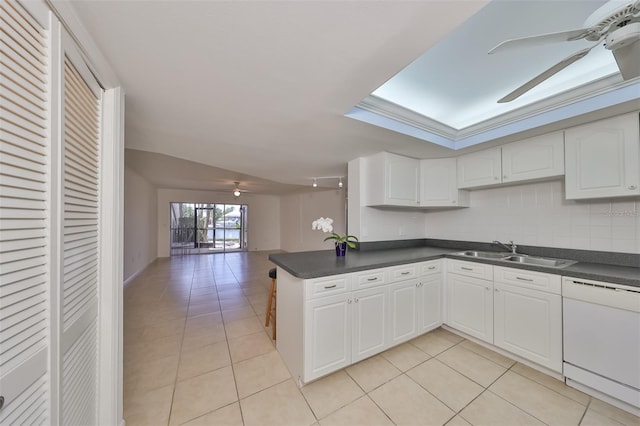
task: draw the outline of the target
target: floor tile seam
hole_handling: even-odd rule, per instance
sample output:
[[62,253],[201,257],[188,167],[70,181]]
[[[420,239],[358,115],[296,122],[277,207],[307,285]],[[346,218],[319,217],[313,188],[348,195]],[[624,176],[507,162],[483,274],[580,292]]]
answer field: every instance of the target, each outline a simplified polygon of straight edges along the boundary
[[[182,352],[186,327],[187,322],[185,317],[183,332],[180,344],[178,355],[178,368],[177,368],[173,384],[170,406],[169,407],[169,413],[167,421],[167,425],[171,423],[171,419],[175,397],[178,380],[177,381],[178,376],[178,372],[180,368],[180,363],[182,355]],[[193,281],[193,274],[195,274],[195,267],[192,276],[192,283]],[[190,301],[191,295],[189,290],[189,299]],[[188,315],[188,309],[187,311],[187,317]]]
[[[513,370],[513,368],[517,363],[508,370],[519,376],[529,380],[553,392],[558,395],[566,398],[588,408],[591,402],[592,397],[586,394],[589,398],[589,399],[586,405],[576,399],[557,391],[554,389],[532,378]],[[578,389],[574,389],[575,391],[579,391]],[[552,378],[554,376],[548,376]],[[546,374],[541,372],[539,373]]]
[[[302,390],[302,388],[298,388],[300,392],[310,408],[315,418],[318,423],[321,419],[325,419],[329,416],[350,404],[366,395],[367,397],[367,393],[360,388],[360,390],[363,392],[354,399],[348,401],[348,402],[322,417],[322,418],[317,415],[311,406],[305,394]],[[351,379],[349,375],[349,378],[358,386],[359,386],[355,380]],[[324,376],[327,377],[329,376]]]
[[[185,421],[179,424],[178,426],[181,426],[186,424],[192,421],[200,418],[215,412],[224,408],[226,408],[234,404],[238,404],[240,410],[240,406],[239,401],[235,401],[217,408],[207,412]],[[242,418],[242,413],[241,416]],[[244,425],[244,420],[243,423]]]
[[[473,342],[481,347],[485,347],[471,340],[465,339],[448,349],[450,349],[460,345],[460,348],[470,352],[487,360],[500,367],[504,369],[509,370],[515,365],[516,365],[518,361],[496,352],[496,354],[503,356],[513,361],[513,365],[506,367],[500,364],[486,356],[482,354],[467,348],[461,345],[465,341]],[[490,350],[488,347],[484,349]]]
[[[446,407],[450,409],[454,414],[452,417],[447,420],[447,422],[448,422],[460,412],[462,410],[457,410],[454,408],[448,405],[445,401],[441,400],[438,396],[433,393],[428,389],[423,386],[418,382],[412,378],[412,377],[405,373],[408,379],[415,383],[417,385],[441,403]],[[487,388],[483,388],[482,392],[480,392],[480,394],[484,392]]]
[[[541,419],[532,413],[528,411],[522,407],[512,402],[498,394],[494,392],[489,388],[487,388],[486,391],[506,402],[512,406],[525,413],[540,422],[545,425],[549,425],[550,424],[546,422]],[[580,425],[579,424],[579,423],[575,425],[576,426]]]
[[[289,377],[283,380],[276,383],[270,385],[264,388],[251,393],[238,399],[238,404],[242,401],[252,397],[258,394],[266,391],[293,379],[290,375]],[[296,384],[296,387],[300,393],[301,395],[302,393]],[[311,409],[312,413],[314,412]],[[307,406],[309,405],[307,402]]]
[[[222,307],[220,303],[220,296],[218,287],[216,284],[216,295],[218,298],[218,306],[219,306],[223,324],[223,329],[225,337],[225,341],[227,345],[227,350],[230,362],[230,366],[234,382],[234,386],[236,395],[236,400],[240,406],[241,418],[244,425],[244,418],[241,407],[240,402],[240,396],[238,388],[238,384],[232,356],[229,342],[229,338],[224,321],[224,318],[222,314]],[[215,277],[215,271],[214,274]]]
[[[447,363],[443,360],[437,358],[437,357],[433,357],[444,364],[448,367],[475,383],[482,387],[482,388],[487,389],[503,376],[505,374],[509,371],[511,370],[508,369],[504,369],[506,371],[501,372],[491,383],[486,386],[470,377],[458,370],[453,366]],[[503,367],[499,366],[502,368],[505,368]]]

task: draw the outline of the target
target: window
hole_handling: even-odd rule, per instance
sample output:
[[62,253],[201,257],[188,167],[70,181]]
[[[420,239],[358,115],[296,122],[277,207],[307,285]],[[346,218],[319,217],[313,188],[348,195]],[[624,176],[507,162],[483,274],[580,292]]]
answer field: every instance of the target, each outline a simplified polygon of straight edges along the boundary
[[245,251],[247,246],[246,219],[247,206],[238,204],[196,203],[171,203],[170,207],[171,227],[170,231],[171,255],[196,254],[203,253],[237,251]]

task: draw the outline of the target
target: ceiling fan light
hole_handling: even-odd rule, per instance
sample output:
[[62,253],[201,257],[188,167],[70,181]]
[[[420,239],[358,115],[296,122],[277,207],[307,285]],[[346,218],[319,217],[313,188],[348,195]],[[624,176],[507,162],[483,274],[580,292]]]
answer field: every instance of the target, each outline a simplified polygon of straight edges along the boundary
[[236,188],[233,193],[233,194],[235,197],[239,197],[241,194],[240,190]]
[[312,187],[316,188],[318,186],[316,178],[313,179]]

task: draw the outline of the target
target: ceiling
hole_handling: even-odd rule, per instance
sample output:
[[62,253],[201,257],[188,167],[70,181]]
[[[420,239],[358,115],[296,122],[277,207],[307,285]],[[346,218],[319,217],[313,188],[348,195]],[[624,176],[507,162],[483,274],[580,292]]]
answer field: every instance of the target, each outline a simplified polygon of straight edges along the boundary
[[[483,0],[463,1],[144,1],[71,1],[80,19],[110,63],[126,92],[126,163],[159,187],[199,189],[207,180],[206,190],[229,190],[229,182],[241,181],[242,185],[254,185],[255,192],[280,194],[303,186],[310,187],[313,177],[345,176],[348,160],[385,150],[419,158],[435,158],[456,155],[455,151],[421,139],[348,118],[344,114],[425,52],[438,52],[437,69],[423,78],[442,86],[437,103],[443,104],[445,117],[458,110],[456,105],[466,105],[469,112],[483,108],[477,99],[501,97],[543,64],[551,64],[566,51],[556,47],[520,55],[510,52],[498,71],[478,71],[488,48],[502,39],[580,27],[585,17],[603,1],[495,1],[488,6],[527,10],[516,18],[490,14],[491,20],[470,27],[460,26],[489,3]],[[497,137],[493,144],[541,133],[569,122],[565,119],[544,128],[518,129]],[[568,120],[575,123],[594,118],[594,113]],[[532,3],[542,19],[530,19]],[[628,103],[617,109],[628,110],[637,108],[637,104]],[[197,162],[200,166],[186,167],[182,161]],[[335,184],[330,180],[320,180],[320,186]],[[162,173],[174,167],[179,173]],[[566,11],[577,7],[579,14]],[[597,112],[604,117],[612,112]]]

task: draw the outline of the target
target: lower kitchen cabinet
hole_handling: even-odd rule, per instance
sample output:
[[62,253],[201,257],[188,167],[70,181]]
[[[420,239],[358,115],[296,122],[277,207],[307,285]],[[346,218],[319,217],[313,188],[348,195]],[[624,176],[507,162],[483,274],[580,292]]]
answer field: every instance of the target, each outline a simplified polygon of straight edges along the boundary
[[278,313],[277,348],[290,371],[300,386],[366,358],[373,356],[391,347],[437,327],[442,324],[441,305],[443,264],[441,260],[435,260],[311,279],[301,279],[294,277],[282,269],[278,269],[278,286],[277,299]]
[[418,290],[420,282],[417,278],[392,284],[389,286],[390,302],[390,332],[391,346],[404,342],[414,337],[418,334]]
[[387,288],[385,286],[365,290],[361,290],[353,293],[352,314],[352,350],[351,363],[356,362],[376,354],[386,349],[388,342],[387,324],[388,324]]
[[447,324],[469,335],[493,344],[493,281],[450,273],[447,277]]
[[538,364],[558,372],[562,372],[562,301],[560,295],[518,287],[512,285],[494,282],[494,344],[499,347],[530,360]]
[[[322,376],[351,364],[351,338],[352,334],[351,325],[351,314],[352,297],[350,293],[339,294],[311,300],[305,302],[304,335],[304,377],[313,378]],[[278,340],[282,339],[283,335],[279,334]],[[281,311],[281,306],[277,308]]]
[[418,334],[432,330],[442,325],[443,320],[442,315],[442,309],[443,299],[442,295],[443,285],[443,278],[442,274],[438,272],[421,278],[418,290]]

